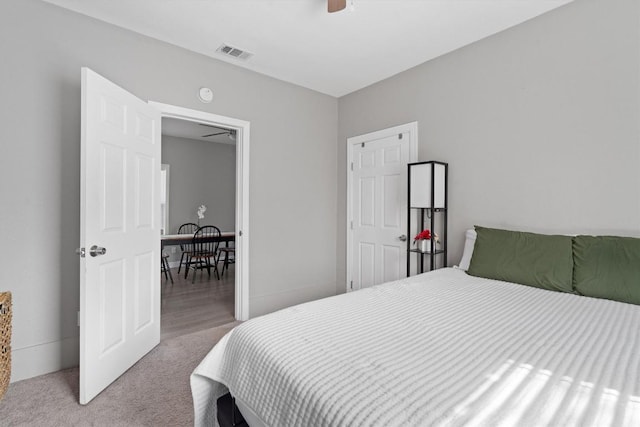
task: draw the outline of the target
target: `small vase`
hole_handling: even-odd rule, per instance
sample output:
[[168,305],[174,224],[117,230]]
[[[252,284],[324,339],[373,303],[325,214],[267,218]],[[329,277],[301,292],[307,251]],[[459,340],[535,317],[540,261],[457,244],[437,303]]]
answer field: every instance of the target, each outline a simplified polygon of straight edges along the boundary
[[420,239],[416,241],[416,242],[418,250],[425,253],[430,253],[431,251],[431,240],[429,239]]

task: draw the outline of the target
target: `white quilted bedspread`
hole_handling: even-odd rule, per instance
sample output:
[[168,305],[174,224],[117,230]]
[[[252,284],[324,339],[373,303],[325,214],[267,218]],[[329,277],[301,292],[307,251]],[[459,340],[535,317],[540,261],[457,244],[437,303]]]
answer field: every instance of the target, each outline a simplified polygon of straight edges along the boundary
[[640,306],[553,292],[525,286],[472,277],[458,269],[442,269],[427,274],[297,306],[243,323],[222,339],[194,371],[191,378],[197,425],[215,425],[215,399],[229,388],[268,426],[546,426],[604,426],[615,425],[640,426]]

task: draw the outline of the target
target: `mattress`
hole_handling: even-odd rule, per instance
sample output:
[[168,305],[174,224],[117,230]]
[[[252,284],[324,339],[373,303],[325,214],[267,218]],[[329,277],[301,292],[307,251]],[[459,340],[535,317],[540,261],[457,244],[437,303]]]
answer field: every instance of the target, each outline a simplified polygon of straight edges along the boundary
[[241,401],[244,409],[266,426],[392,426],[423,425],[446,426],[527,426],[556,425],[569,426],[640,425],[640,306],[544,290],[516,284],[468,276],[463,270],[449,268],[296,306],[245,322],[231,331],[210,352],[192,374],[191,382],[197,426],[215,425],[216,398],[229,391]]

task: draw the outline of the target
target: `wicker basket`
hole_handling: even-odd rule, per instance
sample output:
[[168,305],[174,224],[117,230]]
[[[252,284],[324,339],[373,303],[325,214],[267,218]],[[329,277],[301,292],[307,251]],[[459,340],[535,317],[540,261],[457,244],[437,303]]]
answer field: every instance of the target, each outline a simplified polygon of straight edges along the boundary
[[9,385],[11,372],[11,321],[12,319],[11,292],[0,292],[0,399],[2,399]]

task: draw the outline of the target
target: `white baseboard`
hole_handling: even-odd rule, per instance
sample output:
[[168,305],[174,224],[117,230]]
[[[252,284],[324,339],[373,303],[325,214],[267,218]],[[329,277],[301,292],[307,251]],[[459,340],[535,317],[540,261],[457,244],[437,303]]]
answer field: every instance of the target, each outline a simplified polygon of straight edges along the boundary
[[12,350],[12,364],[11,383],[15,382],[79,365],[79,337],[71,337],[59,341],[37,345],[21,349],[17,349]]

